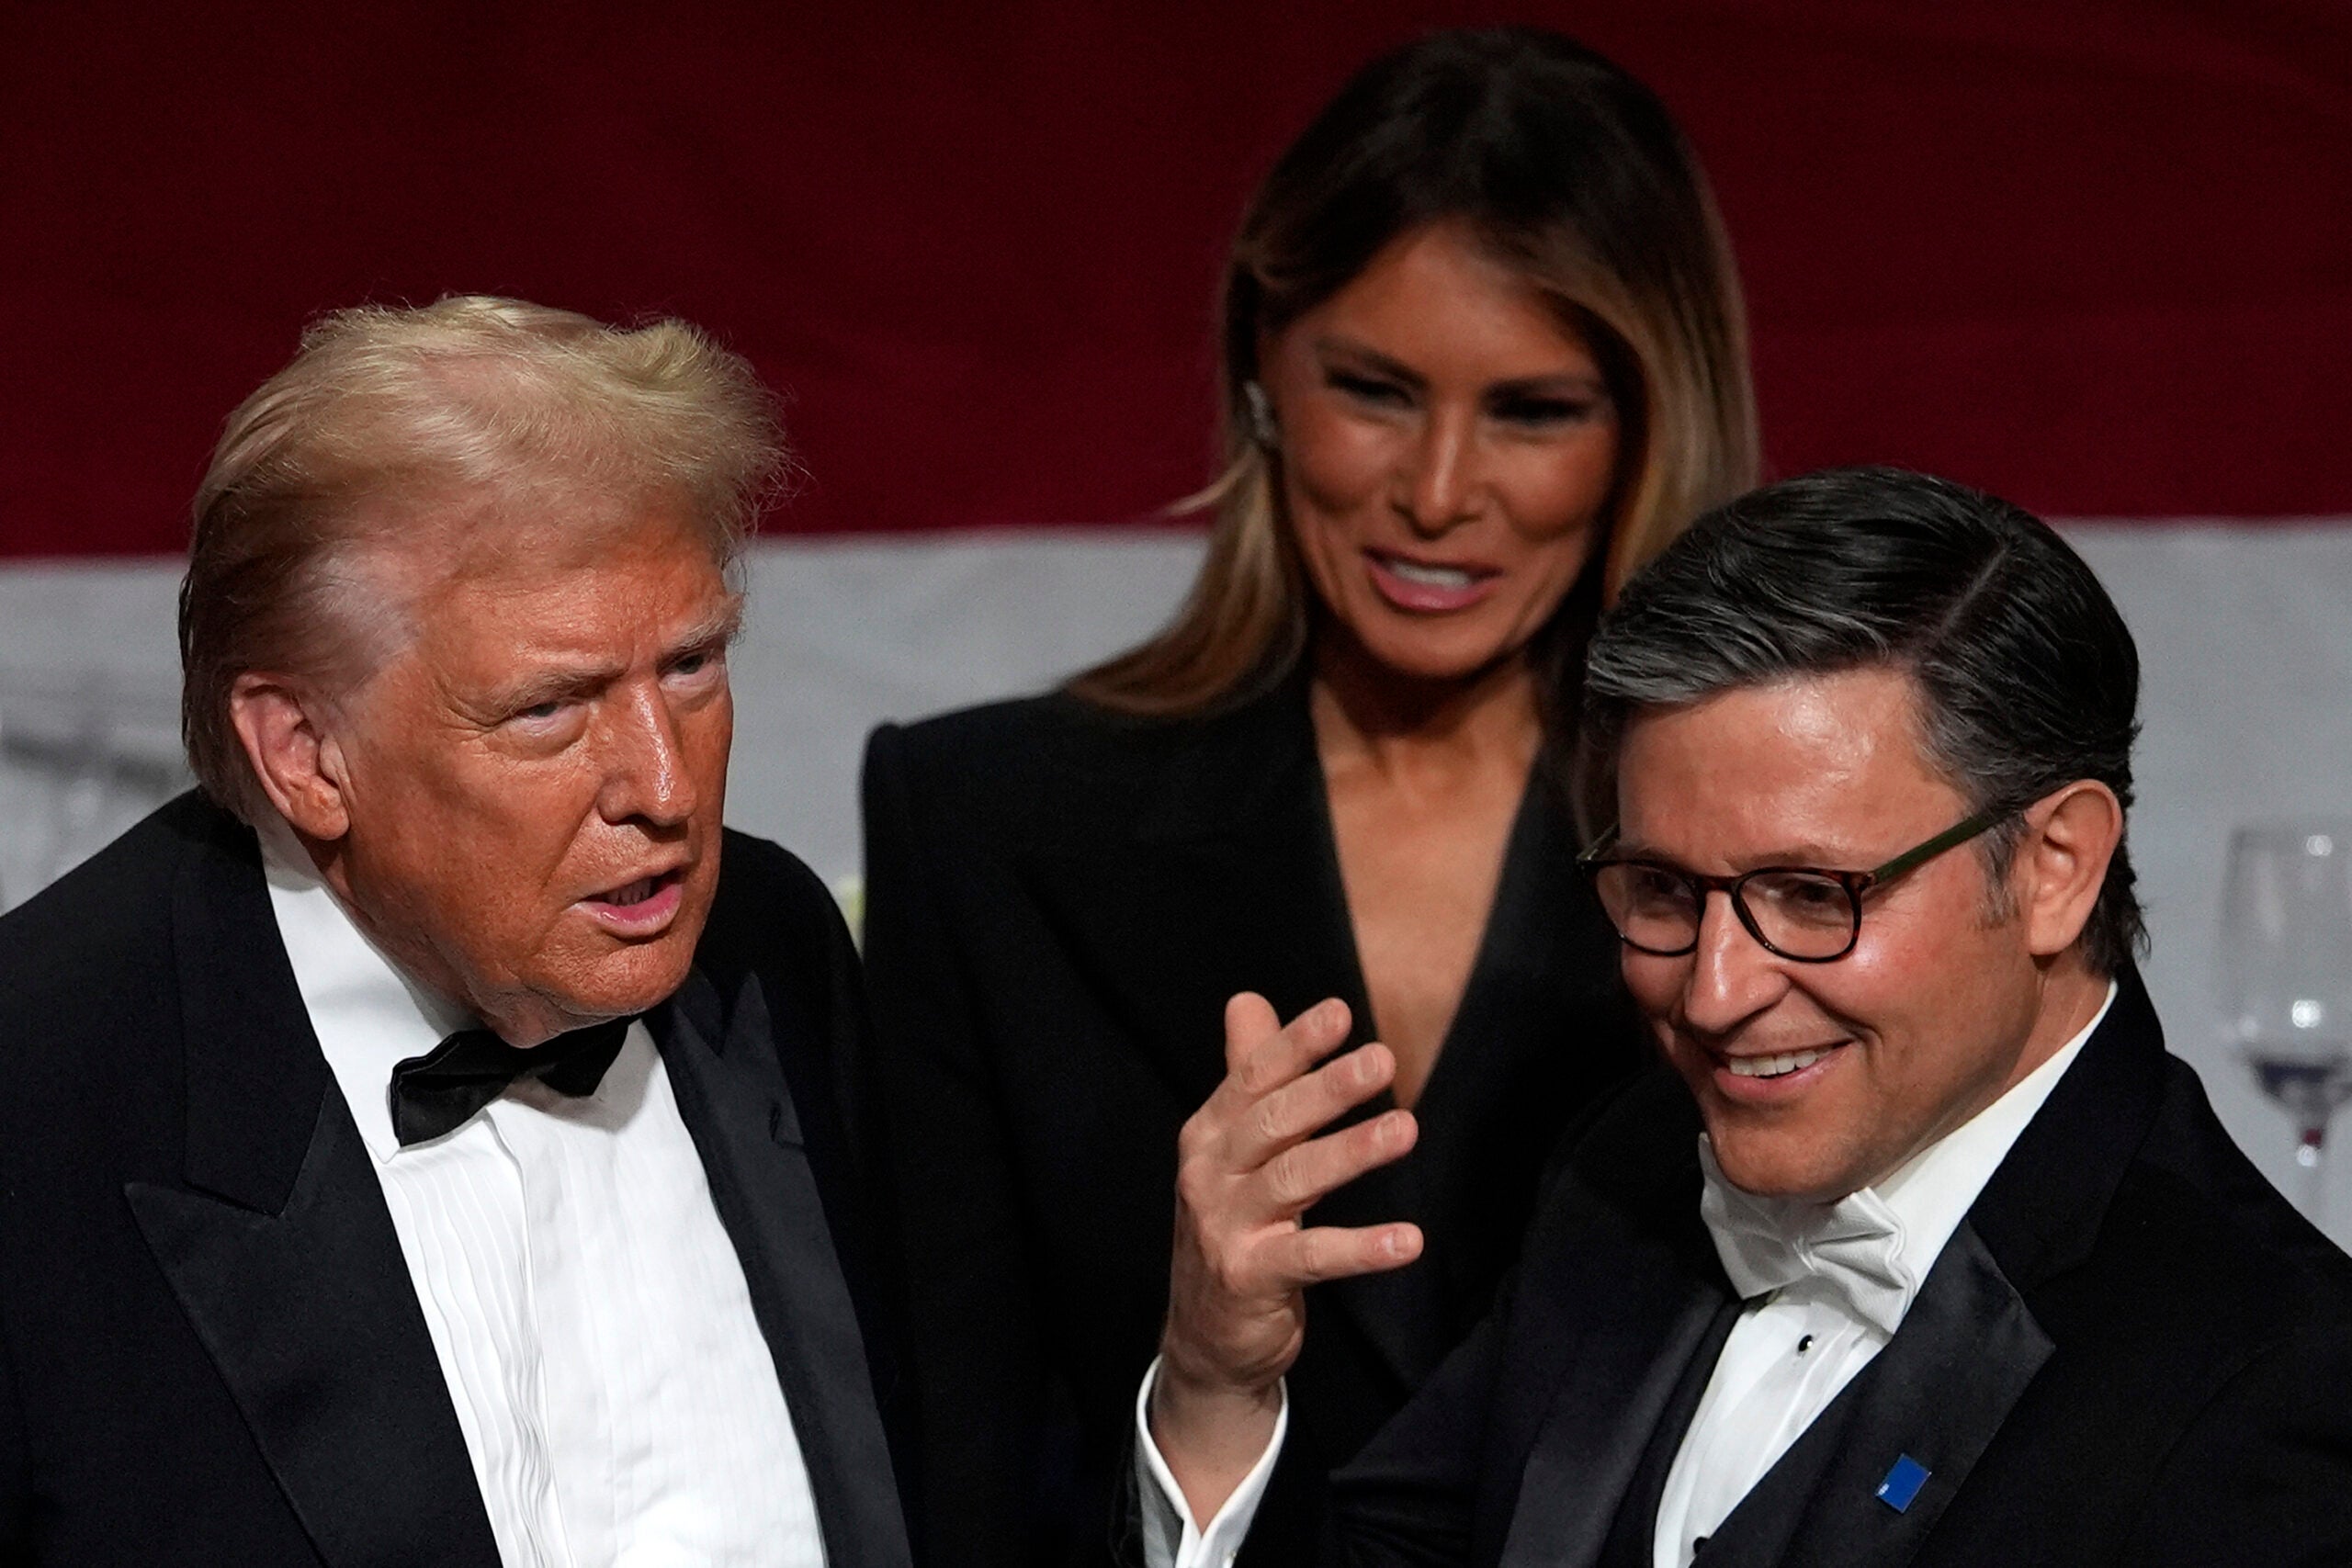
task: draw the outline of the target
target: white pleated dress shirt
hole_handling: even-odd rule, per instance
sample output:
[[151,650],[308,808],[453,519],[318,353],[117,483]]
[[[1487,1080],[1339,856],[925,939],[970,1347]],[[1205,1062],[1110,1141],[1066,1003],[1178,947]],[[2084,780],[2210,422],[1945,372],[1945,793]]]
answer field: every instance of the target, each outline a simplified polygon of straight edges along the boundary
[[575,1100],[526,1080],[448,1135],[401,1149],[392,1129],[387,1097],[392,1068],[476,1021],[410,983],[354,924],[288,832],[263,833],[271,904],[313,1028],[370,1156],[450,1394],[503,1565],[512,1568],[817,1568],[825,1561],[806,1471],[768,1348],[754,1317],[743,1270],[715,1211],[703,1168],[650,1032],[636,1022],[595,1094]]
[[[1724,1182],[1704,1134],[1699,1150],[1707,1185],[1701,1212],[1736,1290],[1747,1301],[1722,1351],[1668,1477],[1654,1533],[1654,1568],[1690,1568],[1697,1548],[1838,1393],[1888,1344],[1936,1260],[1976,1199],[2110,1008],[2118,990],[2113,983],[2092,1021],[2050,1058],[1969,1122],[1923,1150],[1884,1180],[1828,1206],[1755,1198]],[[1137,1402],[1137,1465],[1149,1568],[1230,1568],[1265,1491],[1286,1426],[1287,1407],[1265,1454],[1205,1528],[1197,1528],[1148,1431],[1148,1403],[1156,1360]]]

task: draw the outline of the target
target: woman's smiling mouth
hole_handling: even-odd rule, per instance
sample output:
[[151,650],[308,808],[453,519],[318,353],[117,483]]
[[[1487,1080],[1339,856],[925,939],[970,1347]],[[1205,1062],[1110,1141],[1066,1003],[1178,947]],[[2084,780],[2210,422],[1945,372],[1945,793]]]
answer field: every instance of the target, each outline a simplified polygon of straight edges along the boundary
[[1487,598],[1503,575],[1498,570],[1476,565],[1432,562],[1368,548],[1363,552],[1374,588],[1393,607],[1417,614],[1443,614],[1466,608]]

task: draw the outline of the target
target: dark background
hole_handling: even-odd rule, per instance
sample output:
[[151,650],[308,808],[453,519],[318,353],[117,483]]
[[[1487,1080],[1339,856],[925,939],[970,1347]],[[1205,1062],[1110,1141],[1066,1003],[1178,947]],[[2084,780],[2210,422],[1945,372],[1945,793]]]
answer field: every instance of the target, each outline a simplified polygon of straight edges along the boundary
[[336,304],[492,289],[613,316],[674,311],[710,327],[785,389],[810,487],[773,525],[795,532],[1143,522],[1208,470],[1212,296],[1227,236],[1256,175],[1356,62],[1436,24],[1537,19],[1601,47],[1661,91],[1710,166],[1745,269],[1771,468],[1881,458],[1947,471],[2062,516],[2352,514],[2352,5],[2319,1],[1646,0],[1480,7],[1340,0],[1284,4],[676,6],[497,5],[139,6],[0,4],[0,554],[172,552],[183,544],[185,503],[226,410],[289,355],[303,320]]

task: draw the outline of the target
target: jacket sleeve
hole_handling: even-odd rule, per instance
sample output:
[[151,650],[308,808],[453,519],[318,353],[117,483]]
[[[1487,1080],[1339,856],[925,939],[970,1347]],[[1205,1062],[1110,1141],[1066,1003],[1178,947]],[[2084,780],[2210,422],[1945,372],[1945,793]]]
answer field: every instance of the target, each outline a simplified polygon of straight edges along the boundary
[[870,738],[863,774],[865,883],[865,955],[876,1031],[862,1077],[881,1140],[876,1168],[899,1221],[917,1435],[919,1553],[931,1562],[964,1568],[1024,1565],[1035,1560],[1029,1535],[1041,1504],[1045,1372],[1029,1244],[981,1010],[970,980],[971,953],[947,895],[960,873],[961,845],[915,784],[903,732],[886,725]]
[[910,1525],[913,1507],[911,1398],[903,1369],[903,1287],[888,1189],[877,1175],[879,1132],[859,1073],[871,1050],[869,1015],[857,950],[831,893],[807,865],[775,843],[729,830],[718,889],[696,960],[729,996],[744,974],[757,975],[770,1007],[783,1010],[796,1027],[778,1031],[778,1062],[800,1119],[803,1141],[865,1342],[870,1374]]

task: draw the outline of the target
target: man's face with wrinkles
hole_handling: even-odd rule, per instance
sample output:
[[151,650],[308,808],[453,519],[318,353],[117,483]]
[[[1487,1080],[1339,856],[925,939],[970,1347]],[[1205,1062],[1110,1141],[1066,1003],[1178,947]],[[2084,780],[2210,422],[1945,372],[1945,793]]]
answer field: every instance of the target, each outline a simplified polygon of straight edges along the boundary
[[406,645],[343,701],[334,728],[351,826],[336,847],[345,895],[373,937],[420,980],[469,1007],[515,1043],[653,1006],[682,984],[715,892],[732,716],[726,655],[739,608],[705,536],[680,507],[658,499],[543,498],[540,508],[567,507],[561,525],[537,521],[512,501],[447,524],[444,546],[390,565],[410,628]]

